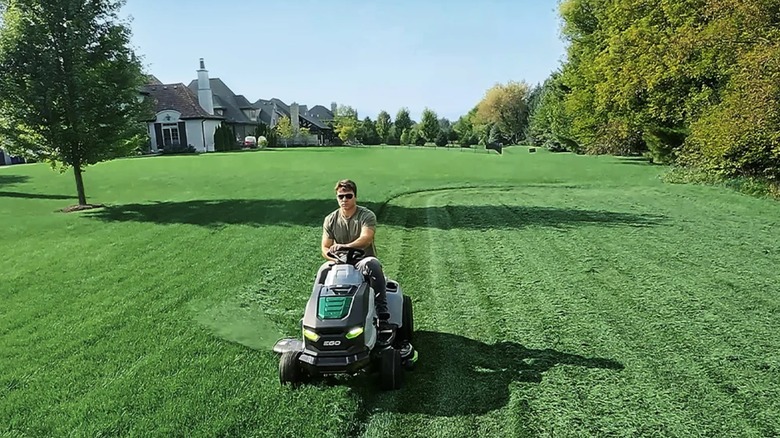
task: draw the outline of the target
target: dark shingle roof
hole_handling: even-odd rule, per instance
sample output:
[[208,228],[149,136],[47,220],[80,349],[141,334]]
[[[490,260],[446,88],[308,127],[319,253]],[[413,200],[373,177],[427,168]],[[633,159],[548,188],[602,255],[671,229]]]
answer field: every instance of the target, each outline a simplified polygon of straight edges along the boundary
[[152,74],[148,74],[150,75],[147,75],[147,84],[150,85],[163,85],[163,83],[157,78]]
[[254,103],[253,107],[260,110],[259,117],[260,121],[269,126],[273,124],[272,122],[274,117],[274,108],[272,102],[265,100],[261,99]]
[[[218,99],[221,107],[224,109],[223,115],[226,121],[234,123],[253,124],[256,126],[257,122],[250,120],[241,110],[241,104],[237,101],[235,93],[219,78],[210,78],[209,85],[212,91],[214,97],[215,107]],[[195,94],[198,90],[198,80],[192,80],[188,86]]]
[[[319,119],[311,115],[311,110],[309,110],[307,114],[302,113],[304,112],[299,111],[299,117],[304,119],[321,129],[331,129]],[[269,102],[272,106],[275,102],[278,110],[289,118],[290,116],[290,107],[284,102],[277,98],[272,98]]]
[[320,120],[325,121],[334,120],[334,115],[330,110],[325,107],[321,105],[316,105],[309,110],[309,114],[314,117]]
[[237,95],[235,98],[237,104],[240,109],[251,109],[255,107],[242,95]]
[[187,87],[182,83],[174,84],[150,84],[144,87],[144,91],[148,93],[150,98],[154,100],[154,109],[156,113],[165,110],[175,110],[181,113],[180,119],[223,119],[223,117],[208,114],[200,105],[196,95]]

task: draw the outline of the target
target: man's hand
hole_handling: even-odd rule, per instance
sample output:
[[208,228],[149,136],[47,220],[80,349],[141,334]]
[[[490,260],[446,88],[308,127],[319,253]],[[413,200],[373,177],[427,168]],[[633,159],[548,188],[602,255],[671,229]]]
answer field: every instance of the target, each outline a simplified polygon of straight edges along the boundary
[[329,248],[329,252],[331,253],[335,253],[348,249],[348,246],[343,244],[334,244]]

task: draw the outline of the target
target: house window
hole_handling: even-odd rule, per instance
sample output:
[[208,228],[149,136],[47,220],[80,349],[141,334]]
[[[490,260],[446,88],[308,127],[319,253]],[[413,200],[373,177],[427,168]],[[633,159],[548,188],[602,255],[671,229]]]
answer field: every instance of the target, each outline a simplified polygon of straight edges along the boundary
[[162,128],[163,138],[163,145],[165,146],[176,145],[180,144],[178,124],[163,124]]

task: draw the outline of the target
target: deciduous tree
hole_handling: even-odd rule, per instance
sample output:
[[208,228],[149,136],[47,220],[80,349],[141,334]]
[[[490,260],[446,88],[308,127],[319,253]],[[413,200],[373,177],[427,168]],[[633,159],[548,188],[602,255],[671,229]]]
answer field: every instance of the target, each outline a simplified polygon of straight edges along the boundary
[[419,131],[421,135],[426,142],[433,142],[435,141],[440,129],[438,115],[432,110],[428,108],[424,108],[422,115]]
[[152,116],[147,101],[143,101],[140,91],[146,80],[141,63],[130,47],[130,30],[127,24],[120,22],[117,14],[124,2],[115,0],[58,0],[4,0],[1,7],[3,24],[0,28],[0,119],[0,135],[8,140],[10,152],[49,162],[53,168],[63,171],[73,168],[79,205],[87,207],[87,198],[82,174],[88,166],[131,154],[147,140],[145,120]]
[[383,110],[378,114],[376,124],[376,129],[377,133],[382,141],[386,141],[389,133],[392,126],[392,122],[389,113]]
[[506,84],[497,84],[488,90],[477,106],[477,123],[487,125],[498,125],[499,129],[508,137],[511,142],[516,143],[522,138],[527,125],[529,112],[527,99],[529,95],[530,87],[525,81],[510,81]]

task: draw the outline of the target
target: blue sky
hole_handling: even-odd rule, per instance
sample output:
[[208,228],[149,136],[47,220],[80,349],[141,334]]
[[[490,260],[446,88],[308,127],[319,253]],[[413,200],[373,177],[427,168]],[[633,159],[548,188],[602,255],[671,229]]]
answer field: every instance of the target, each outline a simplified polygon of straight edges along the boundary
[[237,94],[243,94],[251,101],[276,97],[288,103],[295,101],[310,107],[319,104],[329,107],[333,101],[357,108],[360,117],[374,117],[383,108],[394,117],[398,109],[405,106],[416,120],[426,106],[453,121],[473,107],[493,84],[524,80],[533,85],[541,82],[560,65],[565,53],[557,10],[557,1],[531,0],[430,1],[308,0],[267,2],[196,0],[184,1],[128,0],[121,13],[122,18],[132,17],[133,45],[150,72],[165,83],[182,82],[186,84],[196,78],[199,58],[204,58],[211,77],[219,77]]

